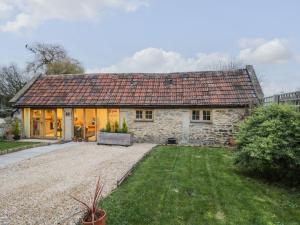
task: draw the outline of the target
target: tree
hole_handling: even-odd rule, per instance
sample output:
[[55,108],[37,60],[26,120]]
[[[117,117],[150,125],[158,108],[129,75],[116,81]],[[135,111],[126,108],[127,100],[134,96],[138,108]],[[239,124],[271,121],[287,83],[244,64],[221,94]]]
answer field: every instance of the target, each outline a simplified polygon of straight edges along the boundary
[[240,61],[232,60],[228,61],[224,60],[221,60],[221,59],[217,62],[212,63],[214,64],[208,65],[208,69],[211,70],[221,70],[226,71],[240,69],[244,67],[244,66]]
[[0,68],[0,81],[1,79],[0,86],[0,93],[1,101],[3,105],[8,106],[8,102],[18,91],[22,89],[29,79],[29,77],[14,64],[11,64],[11,65]]
[[51,74],[77,74],[84,73],[84,69],[83,68],[79,62],[75,60],[73,60],[73,62],[68,61],[54,62],[46,65],[46,74],[50,75]]
[[33,72],[34,74],[38,73],[53,74],[61,74],[82,73],[85,71],[79,61],[69,57],[67,52],[63,46],[56,44],[35,43],[35,44],[25,46],[32,54],[33,52],[34,57],[32,61],[28,63],[27,68],[27,72]]

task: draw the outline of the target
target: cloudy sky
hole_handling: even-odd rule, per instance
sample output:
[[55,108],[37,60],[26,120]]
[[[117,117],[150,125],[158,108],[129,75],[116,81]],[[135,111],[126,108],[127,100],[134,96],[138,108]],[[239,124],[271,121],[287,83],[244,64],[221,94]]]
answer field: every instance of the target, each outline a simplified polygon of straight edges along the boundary
[[261,80],[265,95],[300,90],[300,30],[298,29],[300,20],[300,0],[254,0],[250,1],[240,0],[98,0],[0,0],[0,64],[5,65],[13,62],[23,66],[30,58],[29,52],[25,48],[25,44],[34,42],[57,43],[65,46],[71,56],[81,61],[88,72],[164,72],[205,70],[215,68],[220,64],[226,64],[230,62],[236,62],[240,64],[253,64]]

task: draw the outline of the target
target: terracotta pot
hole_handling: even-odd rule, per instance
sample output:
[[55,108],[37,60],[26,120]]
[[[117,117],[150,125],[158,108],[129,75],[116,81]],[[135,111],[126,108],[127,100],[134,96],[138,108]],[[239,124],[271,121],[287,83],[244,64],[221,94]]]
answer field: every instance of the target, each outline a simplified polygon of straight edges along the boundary
[[82,219],[82,224],[85,225],[106,225],[106,212],[104,210],[100,210],[100,212],[102,215],[100,218],[93,222],[86,222],[83,220]]
[[229,140],[229,145],[232,146],[236,146],[236,142],[234,138],[232,137],[230,137]]

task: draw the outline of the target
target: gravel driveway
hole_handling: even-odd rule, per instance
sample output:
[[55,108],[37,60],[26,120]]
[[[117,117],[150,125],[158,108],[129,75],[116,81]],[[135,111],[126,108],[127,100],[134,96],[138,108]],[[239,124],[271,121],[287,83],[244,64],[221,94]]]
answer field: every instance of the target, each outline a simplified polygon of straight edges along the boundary
[[98,175],[104,184],[104,195],[110,193],[116,186],[117,181],[138,161],[149,151],[155,146],[152,144],[136,144],[130,147],[99,146],[94,143],[78,143],[78,145],[72,146],[67,146],[59,150],[32,158],[11,165],[0,170],[0,225],[29,224],[44,225],[65,224],[71,224],[78,219],[79,215],[66,219],[81,209],[76,202],[70,198],[70,194],[85,200],[89,199],[91,193],[93,192]]

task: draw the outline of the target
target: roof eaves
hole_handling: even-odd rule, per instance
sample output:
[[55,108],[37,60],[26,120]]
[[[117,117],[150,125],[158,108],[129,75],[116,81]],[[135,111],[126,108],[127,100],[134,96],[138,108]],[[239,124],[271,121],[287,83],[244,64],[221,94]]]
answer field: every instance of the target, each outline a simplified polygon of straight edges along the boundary
[[40,74],[38,75],[33,76],[31,80],[19,91],[17,93],[9,102],[14,104],[15,103],[18,101],[21,96],[27,92],[27,91],[35,82],[41,75]]

